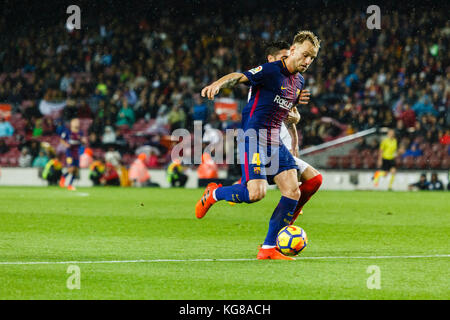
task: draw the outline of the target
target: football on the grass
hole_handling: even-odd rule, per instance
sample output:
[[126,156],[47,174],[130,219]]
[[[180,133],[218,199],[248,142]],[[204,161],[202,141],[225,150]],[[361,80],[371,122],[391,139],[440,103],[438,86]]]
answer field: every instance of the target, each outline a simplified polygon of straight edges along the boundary
[[279,232],[277,238],[277,246],[282,253],[289,256],[294,256],[298,254],[306,247],[308,242],[306,232],[300,227],[292,225],[282,228]]

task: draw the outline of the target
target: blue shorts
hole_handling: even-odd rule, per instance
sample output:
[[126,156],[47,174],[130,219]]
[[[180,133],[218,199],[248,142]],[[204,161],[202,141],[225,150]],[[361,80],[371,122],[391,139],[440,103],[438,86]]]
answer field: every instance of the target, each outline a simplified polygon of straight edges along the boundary
[[79,168],[79,158],[74,158],[69,156],[67,157],[66,158],[66,163],[67,167],[75,167]]
[[[242,171],[242,178],[241,183],[244,184],[251,180],[258,179],[263,179],[267,180],[269,184],[273,184],[275,176],[284,171],[292,169],[299,169],[294,158],[287,148],[287,147],[282,144],[278,145],[264,146],[254,143],[251,148],[249,143],[246,139],[245,144],[245,150],[242,144],[239,149]],[[251,149],[257,149],[255,150],[249,150]]]

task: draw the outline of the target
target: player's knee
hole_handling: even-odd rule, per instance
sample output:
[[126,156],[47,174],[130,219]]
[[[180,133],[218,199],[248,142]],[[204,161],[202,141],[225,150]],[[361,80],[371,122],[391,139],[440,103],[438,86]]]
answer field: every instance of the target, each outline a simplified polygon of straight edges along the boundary
[[299,188],[297,187],[295,188],[291,188],[282,192],[282,195],[285,197],[292,199],[299,200],[300,198],[301,193]]
[[290,198],[294,199],[298,199],[296,200],[300,199],[301,193],[299,188],[297,186],[296,188],[292,190],[292,197]]
[[319,175],[321,173],[311,166],[308,166],[302,173],[301,176],[301,180],[302,182],[307,181],[314,178],[315,177]]
[[254,188],[250,190],[249,191],[249,199],[251,202],[255,202],[260,200],[264,198],[266,194],[266,192],[265,188],[261,187],[257,187],[259,188]]

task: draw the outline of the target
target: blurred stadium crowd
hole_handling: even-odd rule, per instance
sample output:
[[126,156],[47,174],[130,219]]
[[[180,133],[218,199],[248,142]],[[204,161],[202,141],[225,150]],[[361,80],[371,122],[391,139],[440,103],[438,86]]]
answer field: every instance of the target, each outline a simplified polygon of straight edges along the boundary
[[[245,70],[265,62],[264,50],[267,43],[276,40],[291,40],[296,31],[303,29],[313,30],[323,40],[319,56],[304,77],[312,95],[310,105],[300,107],[302,118],[298,126],[300,147],[304,148],[370,128],[391,127],[396,128],[399,149],[398,166],[408,168],[450,168],[450,114],[449,109],[450,87],[450,22],[445,11],[426,6],[418,10],[399,10],[383,11],[381,30],[368,30],[365,9],[357,6],[342,10],[305,8],[302,12],[260,8],[233,18],[223,12],[219,15],[201,11],[186,16],[169,10],[149,19],[136,12],[129,18],[100,15],[96,20],[84,21],[82,29],[69,32],[57,24],[38,29],[28,28],[26,32],[2,32],[0,55],[0,103],[12,105],[11,117],[0,119],[0,166],[30,166],[46,164],[35,159],[46,155],[39,143],[48,142],[57,153],[63,153],[59,141],[59,136],[70,118],[79,117],[95,158],[103,158],[107,151],[119,151],[121,163],[127,166],[143,151],[154,160],[151,165],[155,167],[167,166],[170,161],[170,133],[177,128],[192,128],[193,120],[200,120],[214,128],[222,130],[239,127],[239,115],[219,119],[212,102],[202,100],[199,96],[201,88],[214,80],[216,75]],[[328,166],[338,168],[374,168],[378,144],[362,141],[358,148],[345,157],[330,159]],[[224,91],[222,95],[236,101],[238,109],[245,105],[248,89],[242,86],[232,91]],[[0,18],[0,30],[9,30],[5,18]],[[29,153],[31,161],[22,161]]]

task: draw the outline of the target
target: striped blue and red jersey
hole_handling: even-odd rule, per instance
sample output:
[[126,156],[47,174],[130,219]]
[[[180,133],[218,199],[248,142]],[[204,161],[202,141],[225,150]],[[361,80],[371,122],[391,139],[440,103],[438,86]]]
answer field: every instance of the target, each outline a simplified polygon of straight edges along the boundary
[[[243,73],[249,80],[251,91],[249,100],[242,112],[242,129],[245,131],[249,129],[255,129],[259,135],[260,143],[265,143],[275,145],[280,144],[279,132],[282,123],[291,109],[296,105],[299,96],[304,86],[304,78],[300,73],[290,74],[283,59],[275,62],[267,63]],[[265,133],[259,129],[266,129],[267,135],[263,134]]]
[[83,135],[81,131],[79,132],[74,132],[70,130],[67,130],[61,134],[61,138],[66,141],[69,145],[69,146],[66,150],[66,156],[75,159],[79,159],[81,144],[82,146],[82,139]]

